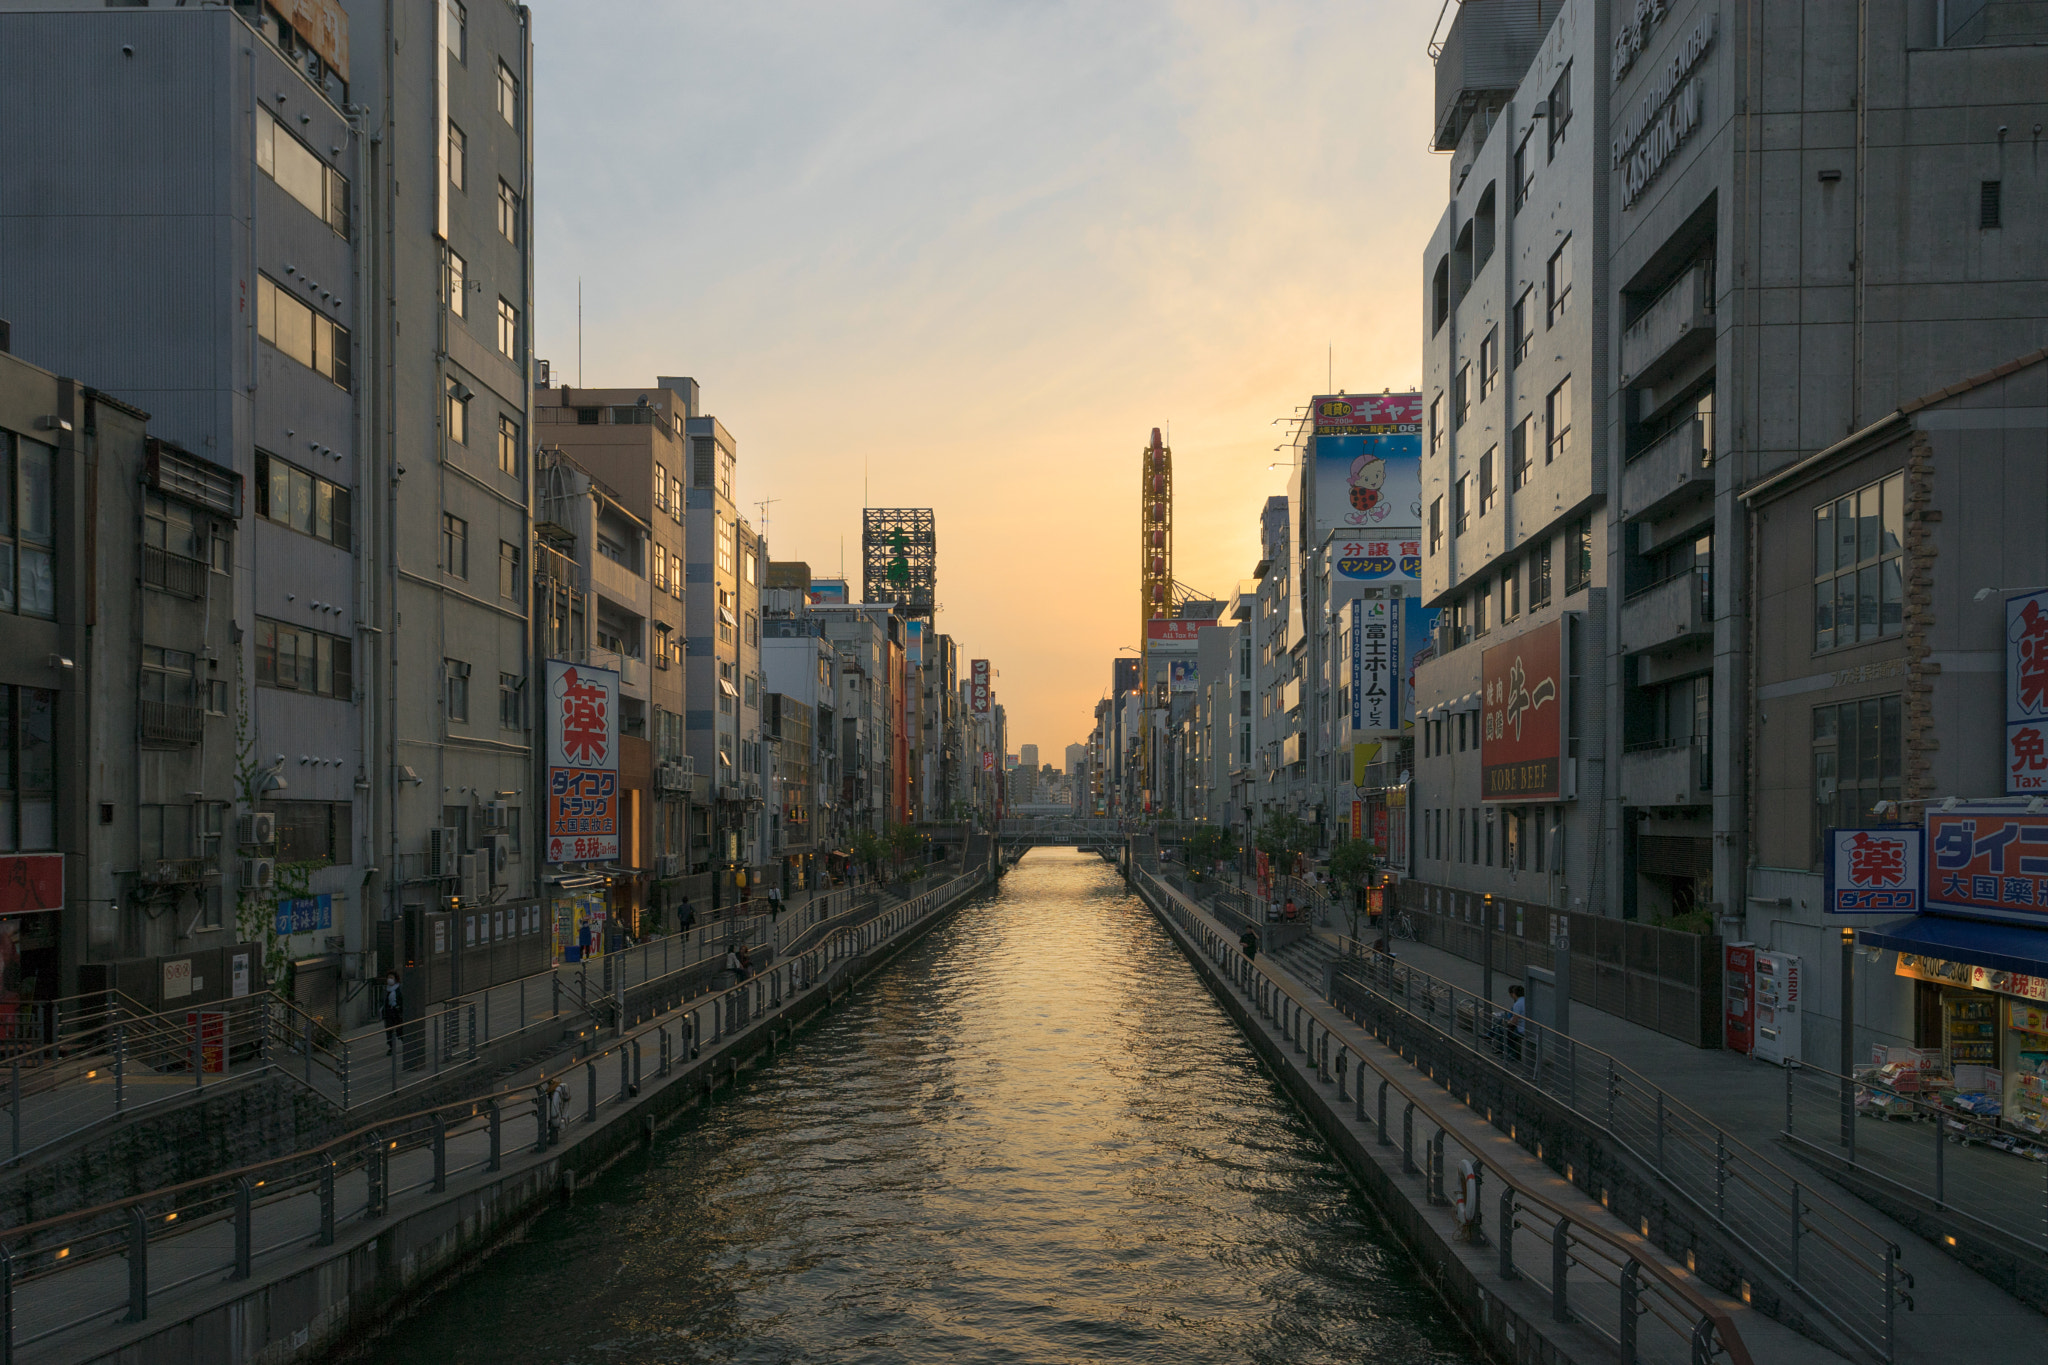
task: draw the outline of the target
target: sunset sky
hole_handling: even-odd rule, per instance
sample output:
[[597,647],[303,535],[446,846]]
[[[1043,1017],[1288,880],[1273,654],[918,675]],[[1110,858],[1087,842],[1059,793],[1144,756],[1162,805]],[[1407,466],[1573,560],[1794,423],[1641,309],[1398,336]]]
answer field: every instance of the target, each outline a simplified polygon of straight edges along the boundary
[[939,536],[939,629],[997,667],[1012,749],[1033,742],[1050,763],[1086,733],[1119,646],[1138,644],[1138,456],[1152,426],[1169,427],[1176,461],[1176,578],[1220,597],[1254,565],[1257,509],[1286,484],[1283,419],[1324,386],[1327,346],[1339,389],[1412,388],[1420,377],[1421,248],[1444,203],[1446,162],[1427,150],[1432,98],[1426,43],[1439,6],[1426,0],[1180,5],[1158,0],[864,0],[814,4],[540,0],[535,4],[538,351],[568,383],[627,387],[688,373],[740,444],[740,502],[758,528],[764,497],[772,555],[858,575],[861,505],[932,506]]

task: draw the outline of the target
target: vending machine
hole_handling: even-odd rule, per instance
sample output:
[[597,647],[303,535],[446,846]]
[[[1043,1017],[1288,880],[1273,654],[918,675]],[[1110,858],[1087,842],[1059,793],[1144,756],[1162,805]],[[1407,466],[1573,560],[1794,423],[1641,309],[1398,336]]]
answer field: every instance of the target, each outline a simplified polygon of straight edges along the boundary
[[1799,1062],[1801,1053],[1802,969],[1799,957],[1787,953],[1759,950],[1755,952],[1754,997],[1754,1038],[1752,1055],[1758,1059],[1783,1065]]
[[1724,948],[1724,1047],[1745,1055],[1752,1054],[1755,1039],[1754,1018],[1754,984],[1756,949],[1752,942],[1727,943]]

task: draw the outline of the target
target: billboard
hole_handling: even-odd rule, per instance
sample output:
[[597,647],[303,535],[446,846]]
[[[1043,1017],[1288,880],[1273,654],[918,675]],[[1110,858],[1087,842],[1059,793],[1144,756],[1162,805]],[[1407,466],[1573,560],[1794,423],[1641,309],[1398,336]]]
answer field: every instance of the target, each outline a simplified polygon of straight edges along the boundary
[[1393,626],[1394,604],[1384,598],[1368,600],[1361,598],[1350,602],[1350,658],[1351,726],[1354,731],[1381,733],[1397,731],[1397,679],[1399,675],[1399,634]]
[[1921,906],[1923,882],[1923,830],[1916,826],[1889,826],[1873,828],[1829,829],[1824,834],[1825,882],[1825,915],[1891,915],[1917,913]]
[[843,579],[820,578],[813,580],[806,600],[813,605],[847,604],[850,600],[848,582]]
[[1151,618],[1147,624],[1147,636],[1149,641],[1156,643],[1174,643],[1195,644],[1203,627],[1218,624],[1213,619],[1193,618],[1186,619],[1170,618]]
[[935,610],[936,544],[934,512],[929,508],[869,508],[863,509],[863,602],[895,602],[904,616],[930,616]]
[[1333,544],[1333,556],[1336,575],[1341,579],[1359,582],[1398,582],[1419,584],[1421,572],[1421,544],[1418,538],[1347,537],[1341,534]]
[[987,659],[971,660],[970,708],[974,715],[987,715],[990,710],[990,665]]
[[1412,392],[1396,394],[1319,396],[1312,400],[1313,434],[1310,439],[1317,538],[1374,531],[1420,528],[1422,515],[1420,474],[1423,395]]
[[551,659],[546,664],[546,734],[548,769],[544,834],[546,861],[556,863],[617,860],[619,853],[618,722],[619,672]]
[[1415,676],[1418,663],[1433,657],[1441,608],[1426,608],[1419,596],[1409,595],[1402,598],[1403,622],[1399,671],[1402,679],[1399,718],[1402,728],[1412,727],[1415,722]]
[[2048,793],[2048,588],[2006,598],[2006,716],[2003,766],[2005,774],[2004,792],[2009,795]]
[[1198,690],[1199,677],[1197,660],[1190,658],[1185,659],[1175,658],[1169,662],[1169,680],[1171,693],[1191,693]]
[[1928,809],[1925,816],[1926,876],[1924,899],[1926,909],[1983,917],[2036,920],[2048,915],[2048,816],[2023,813]]
[[1481,757],[1482,799],[1490,801],[1551,801],[1563,799],[1564,710],[1563,619],[1559,618],[1485,650],[1482,656]]

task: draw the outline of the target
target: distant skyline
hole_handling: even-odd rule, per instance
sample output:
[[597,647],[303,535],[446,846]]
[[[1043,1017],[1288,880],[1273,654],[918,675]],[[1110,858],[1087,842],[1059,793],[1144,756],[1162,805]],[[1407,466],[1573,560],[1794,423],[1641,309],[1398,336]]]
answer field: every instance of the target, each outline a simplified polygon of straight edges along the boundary
[[1286,485],[1284,420],[1314,392],[1414,387],[1420,375],[1421,248],[1443,204],[1447,161],[1426,151],[1434,97],[1425,46],[1434,5],[1086,3],[653,6],[642,0],[540,0],[535,7],[537,351],[567,383],[629,387],[687,373],[740,443],[739,503],[779,557],[858,582],[861,505],[934,507],[939,538],[939,630],[995,665],[1012,748],[1057,752],[1086,734],[1119,647],[1139,643],[1136,517],[1139,453],[1153,425],[1170,430],[1175,449],[1176,578],[1221,597],[1255,563],[1258,507]]

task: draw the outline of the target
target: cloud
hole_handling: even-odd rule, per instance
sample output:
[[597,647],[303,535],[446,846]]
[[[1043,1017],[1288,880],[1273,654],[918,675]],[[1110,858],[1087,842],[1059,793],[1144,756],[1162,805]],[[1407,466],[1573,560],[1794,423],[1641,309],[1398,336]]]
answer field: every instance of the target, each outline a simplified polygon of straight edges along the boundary
[[645,0],[541,0],[535,21],[540,354],[574,358],[576,280],[584,281],[584,374],[592,385],[647,383],[656,373],[691,373],[741,446],[741,501],[772,496],[772,552],[835,570],[842,537],[856,566],[863,484],[876,505],[932,505],[938,514],[942,629],[998,665],[1013,739],[1052,752],[1084,734],[1117,646],[1138,642],[1136,457],[1151,427],[1171,424],[1176,456],[1176,576],[1221,594],[1251,569],[1258,509],[1287,471],[1268,471],[1282,418],[1324,385],[1326,344],[1341,388],[1404,387],[1419,378],[1421,244],[1441,210],[1444,166],[1425,152],[1432,106],[1423,6],[1386,4],[1068,3],[647,4]]

